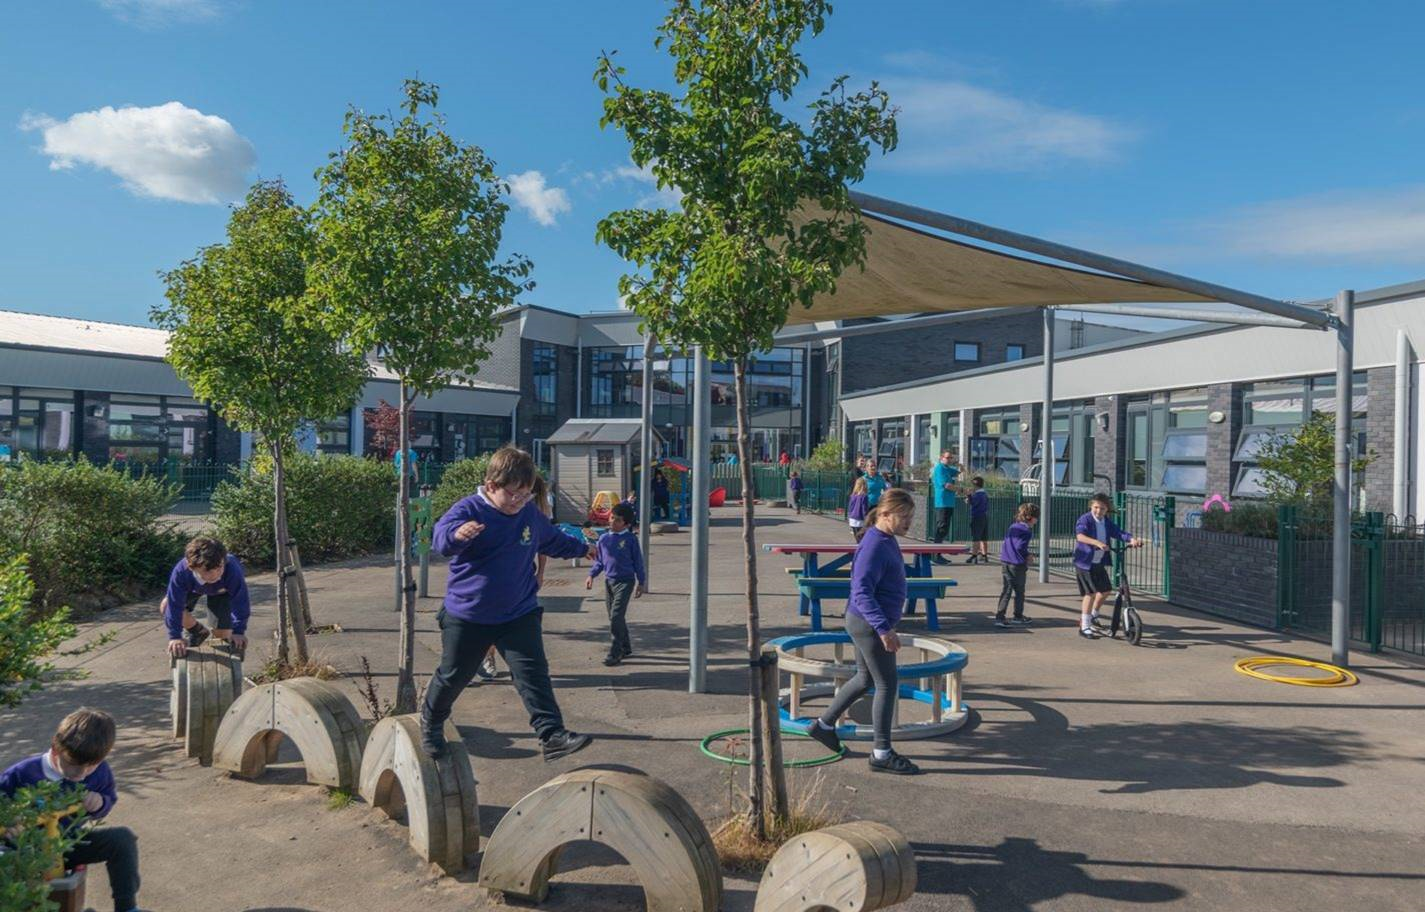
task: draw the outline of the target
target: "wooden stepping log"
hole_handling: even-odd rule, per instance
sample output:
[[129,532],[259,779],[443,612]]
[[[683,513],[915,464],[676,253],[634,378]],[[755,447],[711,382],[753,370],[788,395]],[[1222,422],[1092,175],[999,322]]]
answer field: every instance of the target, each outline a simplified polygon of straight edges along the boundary
[[211,764],[214,743],[219,725],[227,711],[243,689],[242,665],[240,660],[226,649],[218,650],[190,650],[185,657],[174,660],[172,672],[173,684],[170,700],[173,736],[183,739],[185,755],[199,759],[203,765]]
[[480,838],[476,786],[466,749],[457,736],[449,740],[447,752],[440,760],[432,760],[421,747],[421,728],[418,714],[385,717],[379,721],[368,736],[360,773],[360,796],[371,805],[393,818],[406,811],[410,845],[426,861],[435,863],[450,875],[464,869],[466,857],[477,852]]
[[819,912],[824,909],[839,912],[864,912],[885,908],[908,900],[915,892],[917,876],[914,855],[906,838],[891,827],[871,821],[858,821],[825,828],[793,838],[781,847],[766,868],[757,893],[755,912]]
[[719,863],[706,827],[685,799],[665,783],[637,772],[584,769],[561,775],[522,798],[503,818],[487,842],[480,870],[481,886],[532,902],[545,900],[562,845],[589,839],[614,849],[630,863],[644,887],[647,912],[713,912],[719,905],[723,885]]
[[213,766],[246,778],[255,778],[263,774],[268,763],[274,761],[283,736],[291,739],[302,756],[308,782],[355,792],[358,786],[363,748],[366,740],[365,725],[347,695],[336,685],[313,678],[299,678],[262,685],[242,694],[226,712],[219,727],[213,751]]

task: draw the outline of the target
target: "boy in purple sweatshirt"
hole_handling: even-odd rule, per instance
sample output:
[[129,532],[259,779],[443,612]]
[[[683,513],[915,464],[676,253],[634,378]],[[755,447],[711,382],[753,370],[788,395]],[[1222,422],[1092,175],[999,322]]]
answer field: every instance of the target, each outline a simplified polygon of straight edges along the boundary
[[626,503],[620,503],[611,510],[610,530],[600,537],[596,546],[597,555],[586,580],[586,589],[591,589],[594,581],[602,572],[606,575],[606,604],[611,630],[611,647],[602,664],[609,667],[618,666],[623,659],[633,655],[626,618],[630,597],[641,597],[646,589],[646,573],[638,537],[633,531],[636,521],[635,509]]
[[[116,733],[113,717],[101,711],[82,708],[67,715],[61,722],[47,751],[16,763],[0,774],[0,793],[12,799],[19,790],[47,781],[60,783],[62,792],[73,793],[75,804],[83,806],[86,821],[102,820],[118,801],[114,777],[105,759],[114,744]],[[140,883],[137,842],[133,831],[123,827],[106,826],[90,829],[64,857],[66,868],[103,862],[106,866],[116,912],[134,912]],[[69,824],[68,818],[61,820],[61,827]]]
[[542,636],[542,609],[537,603],[536,553],[558,558],[595,557],[595,550],[581,539],[561,533],[530,499],[537,472],[531,455],[510,445],[492,455],[482,489],[455,504],[434,524],[433,548],[450,558],[447,592],[436,618],[442,634],[442,658],[426,692],[421,713],[423,747],[432,758],[442,758],[447,747],[442,728],[458,695],[469,684],[492,644],[505,661],[549,762],[586,747],[591,737],[566,730],[553,692]]
[[[219,640],[228,641],[240,656],[245,650],[247,625],[250,614],[250,597],[241,565],[219,540],[199,536],[186,545],[184,557],[174,566],[160,610],[168,633],[168,652],[175,657],[183,657],[188,649],[199,647],[210,635]],[[204,596],[213,629],[209,629],[195,618],[193,609]]]
[[[1029,625],[1030,619],[1024,615],[1024,603],[1027,568],[1033,537],[1033,529],[1039,517],[1039,506],[1032,503],[1022,503],[1018,509],[1015,522],[1009,527],[1004,538],[999,557],[1002,567],[1002,588],[995,617],[995,627],[1005,628],[1014,625]],[[1011,596],[1014,602],[1013,620],[1006,621],[1006,613]]]
[[906,490],[894,488],[885,491],[876,507],[867,516],[867,528],[853,559],[849,598],[844,625],[854,647],[857,674],[838,690],[827,710],[808,728],[808,735],[834,752],[841,750],[840,738],[835,726],[839,717],[874,685],[872,712],[874,745],[869,764],[872,771],[903,775],[920,773],[914,762],[892,750],[890,736],[898,687],[895,654],[901,646],[894,628],[902,616],[906,600],[905,563],[896,537],[909,531],[915,505]]

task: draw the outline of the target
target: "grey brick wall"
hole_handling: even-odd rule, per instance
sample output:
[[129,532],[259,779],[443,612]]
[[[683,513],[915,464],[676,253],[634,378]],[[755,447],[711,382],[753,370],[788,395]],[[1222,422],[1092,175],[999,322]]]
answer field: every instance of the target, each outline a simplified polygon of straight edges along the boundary
[[[1006,361],[1006,346],[1012,343],[1024,345],[1027,358],[1042,354],[1042,318],[1037,314],[1013,314],[940,326],[842,339],[843,363],[842,390],[843,394]],[[956,341],[980,343],[980,359],[978,364],[954,361],[954,345]]]
[[1170,554],[1171,600],[1174,604],[1260,626],[1276,627],[1277,541],[1269,539],[1260,539],[1200,529],[1174,529]]
[[1035,445],[1040,433],[1039,427],[1040,423],[1039,418],[1040,407],[1036,404],[1021,404],[1020,409],[1020,478],[1024,477],[1033,463],[1033,454]]
[[[1096,423],[1094,440],[1095,454],[1095,474],[1109,477],[1115,490],[1122,489],[1124,477],[1124,434],[1123,427],[1125,408],[1123,396],[1100,396],[1095,399],[1095,422],[1099,414],[1108,414],[1108,429]],[[1106,487],[1102,479],[1096,479],[1094,487],[1099,488]]]
[[1390,512],[1392,508],[1392,488],[1394,445],[1394,395],[1395,367],[1389,366],[1372,369],[1367,372],[1367,449],[1374,452],[1374,458],[1366,468],[1364,482],[1364,506],[1366,510]]
[[1242,386],[1228,383],[1209,387],[1208,406],[1209,413],[1220,411],[1226,416],[1223,422],[1215,424],[1209,422],[1207,426],[1207,494],[1220,493],[1229,497],[1235,476],[1232,457],[1241,427],[1242,414],[1241,405]]
[[530,342],[519,337],[519,319],[509,319],[503,326],[501,336],[490,345],[490,357],[482,364],[476,380],[507,385],[513,387],[521,387],[522,364],[525,359],[524,346]]

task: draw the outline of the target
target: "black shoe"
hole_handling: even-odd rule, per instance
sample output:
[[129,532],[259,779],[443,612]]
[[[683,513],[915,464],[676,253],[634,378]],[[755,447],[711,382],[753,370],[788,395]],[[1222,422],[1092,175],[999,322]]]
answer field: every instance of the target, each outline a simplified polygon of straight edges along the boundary
[[998,628],[1008,628],[1012,625],[1002,617],[995,617],[994,626]]
[[1079,635],[1087,639],[1094,640],[1100,638],[1100,634],[1091,628],[1080,628]]
[[1011,619],[1010,623],[1014,625],[1025,626],[1032,624],[1032,619],[1026,616],[1018,616]]
[[842,750],[842,745],[838,734],[835,730],[822,727],[818,722],[814,721],[810,726],[807,733],[810,738],[828,749],[831,753],[840,754]]
[[432,725],[423,711],[421,719],[421,738],[422,748],[431,759],[439,760],[444,757],[447,751],[448,743],[441,725]]
[[543,741],[543,754],[545,762],[550,762],[574,753],[587,746],[593,740],[590,736],[573,732],[566,729],[562,729]]
[[619,653],[610,653],[602,660],[602,664],[606,667],[614,667],[621,664],[622,658]]
[[200,622],[196,622],[192,628],[187,628],[184,632],[184,638],[187,648],[196,648],[205,642],[210,637],[210,631]]
[[975,564],[977,561],[977,555],[972,554],[966,561],[967,564]]
[[887,758],[883,760],[878,760],[872,755],[868,762],[872,772],[882,772],[897,775],[916,775],[920,773],[919,767],[908,759],[892,750]]
[[631,648],[626,646],[621,651],[621,657],[626,659],[634,656],[634,652]]

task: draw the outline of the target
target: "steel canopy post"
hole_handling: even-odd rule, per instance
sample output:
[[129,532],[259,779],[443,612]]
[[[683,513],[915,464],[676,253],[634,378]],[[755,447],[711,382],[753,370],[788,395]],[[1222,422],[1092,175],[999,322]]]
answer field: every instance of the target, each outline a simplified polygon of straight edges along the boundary
[[651,571],[649,525],[651,518],[650,512],[652,447],[652,408],[653,398],[652,375],[652,358],[654,342],[650,332],[644,336],[642,371],[642,390],[643,398],[641,410],[640,445],[640,468],[638,484],[638,514],[640,545],[643,555],[646,575]]
[[1351,457],[1349,440],[1352,420],[1353,326],[1354,291],[1345,290],[1338,293],[1335,304],[1335,314],[1337,318],[1336,411],[1334,454],[1331,625],[1332,663],[1345,668],[1348,662],[1348,642],[1350,611]]
[[711,396],[709,363],[700,345],[695,351],[691,497],[692,554],[690,592],[689,693],[702,693],[706,690],[709,509],[710,479]]
[[1055,317],[1055,310],[1046,306],[1043,310],[1043,366],[1044,396],[1042,406],[1041,435],[1040,519],[1039,524],[1039,581],[1046,584],[1049,580],[1049,564],[1051,491],[1054,480],[1054,456],[1052,442],[1053,393]]

